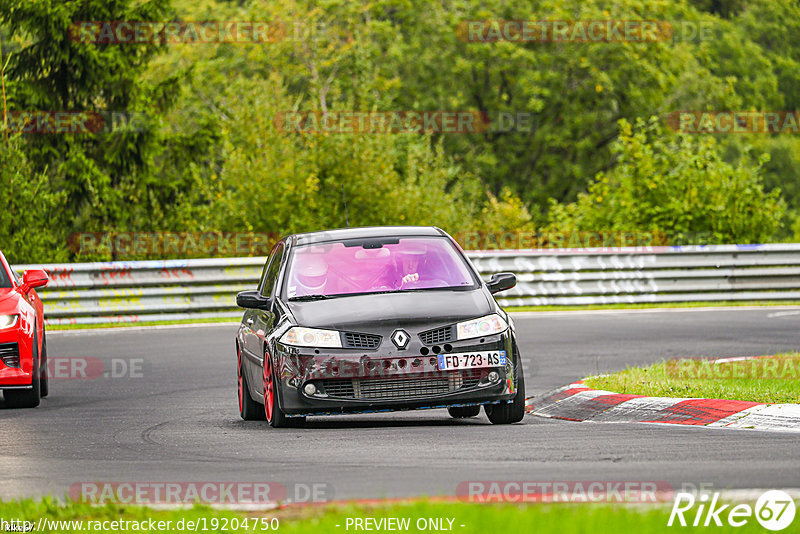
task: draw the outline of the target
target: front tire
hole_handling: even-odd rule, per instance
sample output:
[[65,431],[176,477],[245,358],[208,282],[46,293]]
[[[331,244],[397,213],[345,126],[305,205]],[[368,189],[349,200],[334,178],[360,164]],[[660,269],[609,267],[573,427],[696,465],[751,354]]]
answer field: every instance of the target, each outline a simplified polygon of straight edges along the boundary
[[32,388],[24,390],[4,390],[5,406],[11,408],[31,408],[36,407],[40,404],[41,394],[39,355],[36,332],[34,330],[33,348]]
[[43,398],[47,397],[49,393],[49,383],[47,363],[47,356],[46,337],[43,330],[42,349],[41,363],[40,376],[40,397]]
[[265,420],[264,409],[260,404],[253,400],[250,394],[246,376],[244,372],[243,363],[242,350],[237,346],[237,354],[238,364],[237,368],[238,388],[238,394],[240,417],[244,420]]
[[275,379],[275,372],[273,371],[271,359],[268,353],[265,353],[264,358],[263,372],[264,386],[264,413],[269,424],[274,428],[281,428],[302,426],[305,422],[305,417],[287,417],[280,407],[280,397],[277,391],[277,385]]
[[517,392],[513,401],[501,404],[485,405],[484,409],[491,423],[496,424],[511,424],[519,422],[524,418],[525,412],[525,394],[524,375],[521,358],[518,356],[516,364],[517,382]]

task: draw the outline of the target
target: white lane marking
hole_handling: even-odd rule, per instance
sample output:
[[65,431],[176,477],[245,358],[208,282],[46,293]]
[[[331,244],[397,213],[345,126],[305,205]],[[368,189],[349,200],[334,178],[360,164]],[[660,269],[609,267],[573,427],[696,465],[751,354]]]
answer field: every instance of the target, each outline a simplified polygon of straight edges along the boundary
[[719,427],[775,431],[800,433],[800,404],[772,404],[770,405],[760,405],[749,408],[708,425],[708,426]]
[[769,318],[771,318],[787,316],[800,315],[800,310],[796,311],[788,311],[771,313],[766,316]]
[[[740,411],[704,426],[709,427],[793,433],[800,433],[800,404],[761,404]],[[665,409],[685,400],[703,400],[695,398],[640,397],[628,400],[595,414],[587,414],[583,422],[604,423],[639,423],[655,418]],[[602,395],[615,394],[610,392],[590,389],[578,392],[566,398],[555,401],[545,402],[539,406],[529,406],[535,404],[535,399],[529,399],[528,406],[535,408],[529,414],[549,418],[561,418],[565,414],[569,417],[571,409],[579,411],[582,404]],[[583,386],[581,384],[572,384],[563,387],[559,391]],[[655,422],[659,425],[674,425],[674,423]]]
[[570,413],[571,409],[579,408],[582,403],[603,395],[613,394],[612,393],[599,390],[588,390],[576,393],[568,397],[537,407],[532,413],[539,416],[550,417],[564,413]]
[[[796,314],[800,315],[800,308],[793,306],[725,306],[721,307],[698,307],[676,308],[658,308],[624,309],[588,310],[539,311],[523,311],[517,312],[513,311],[507,312],[515,317],[522,318],[579,315],[605,315],[628,314],[667,313],[701,312],[720,311],[761,311],[778,309],[781,310],[793,310],[792,315]],[[774,316],[771,312],[767,317]]]
[[639,397],[625,401],[602,412],[593,417],[591,421],[598,422],[640,422],[656,418],[660,415],[662,411],[690,398],[648,397]]
[[164,330],[186,328],[229,327],[240,324],[240,321],[232,322],[191,323],[185,324],[163,325],[118,327],[69,329],[63,330],[47,330],[47,335],[64,335],[68,334],[81,335],[97,335],[109,333],[150,331],[155,330]]
[[729,427],[733,428],[742,427],[736,424],[736,423],[745,417],[759,412],[764,409],[767,405],[761,404],[743,410],[726,417],[715,422],[710,423],[708,426],[715,427]]
[[740,361],[744,361],[756,359],[763,359],[763,356],[745,356],[741,357],[734,357],[718,358],[711,361],[711,363],[716,364],[728,363]]

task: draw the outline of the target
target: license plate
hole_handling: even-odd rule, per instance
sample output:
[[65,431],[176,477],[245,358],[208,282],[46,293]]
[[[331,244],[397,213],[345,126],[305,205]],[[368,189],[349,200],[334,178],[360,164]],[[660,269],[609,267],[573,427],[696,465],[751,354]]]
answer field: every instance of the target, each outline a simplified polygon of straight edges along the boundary
[[478,352],[465,353],[443,354],[437,355],[439,370],[445,370],[476,368],[481,368],[503,366],[506,364],[506,351],[500,351]]

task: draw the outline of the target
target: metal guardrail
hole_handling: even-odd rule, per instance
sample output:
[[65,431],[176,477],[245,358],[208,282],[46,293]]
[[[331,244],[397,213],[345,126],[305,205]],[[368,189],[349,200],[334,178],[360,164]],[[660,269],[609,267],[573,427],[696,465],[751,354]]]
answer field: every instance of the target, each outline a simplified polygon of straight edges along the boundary
[[[506,270],[517,273],[517,287],[498,295],[499,302],[504,306],[581,305],[617,303],[642,303],[745,300],[800,300],[800,244],[770,244],[632,248],[469,251],[468,255],[483,277]],[[254,288],[260,276],[265,257],[236,258],[60,264],[42,266],[52,276],[48,287],[40,290],[48,324],[85,324],[105,322],[133,322],[218,317],[240,317],[243,311],[235,306],[235,293]],[[19,265],[15,270],[24,270],[33,266]]]

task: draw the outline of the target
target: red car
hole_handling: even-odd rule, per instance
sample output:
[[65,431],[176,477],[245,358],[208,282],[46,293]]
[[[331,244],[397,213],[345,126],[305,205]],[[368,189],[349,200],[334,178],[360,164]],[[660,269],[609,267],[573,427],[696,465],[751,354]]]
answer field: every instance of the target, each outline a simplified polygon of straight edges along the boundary
[[43,317],[43,305],[34,288],[45,286],[49,280],[47,273],[39,269],[27,269],[21,280],[10,267],[4,255],[0,251],[0,389],[2,389],[6,407],[35,407],[39,405],[40,399],[48,395],[47,356]]

